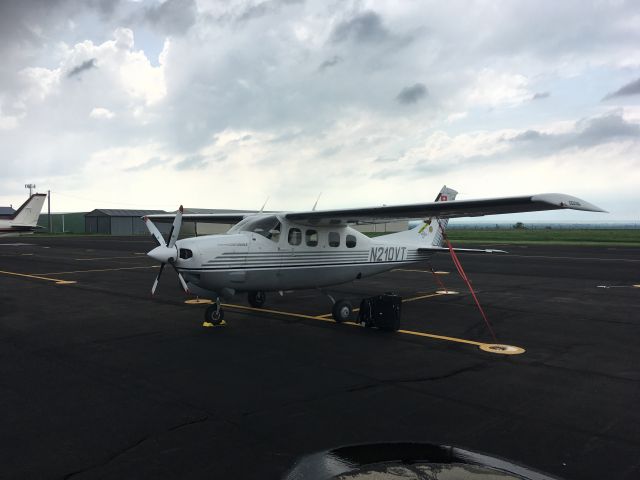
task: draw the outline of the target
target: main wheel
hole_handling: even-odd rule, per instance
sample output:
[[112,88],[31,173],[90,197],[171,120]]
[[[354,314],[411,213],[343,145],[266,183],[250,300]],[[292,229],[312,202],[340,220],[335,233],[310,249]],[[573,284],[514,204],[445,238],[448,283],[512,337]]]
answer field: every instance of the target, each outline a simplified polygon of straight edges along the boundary
[[205,311],[204,318],[205,316],[205,321],[210,323],[214,325],[219,325],[222,323],[224,316],[224,311],[221,309],[218,310],[218,306],[215,302],[208,307]]
[[263,291],[253,291],[248,293],[248,301],[251,306],[255,308],[261,308],[265,304],[266,300],[266,293]]
[[332,311],[332,315],[335,321],[339,323],[348,320],[352,312],[352,305],[348,301],[342,300],[338,300],[334,305]]

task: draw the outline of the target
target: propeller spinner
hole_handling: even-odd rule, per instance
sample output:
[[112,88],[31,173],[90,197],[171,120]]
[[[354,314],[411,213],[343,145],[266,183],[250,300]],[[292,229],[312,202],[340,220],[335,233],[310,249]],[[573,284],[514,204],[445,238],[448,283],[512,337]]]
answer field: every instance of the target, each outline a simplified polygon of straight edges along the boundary
[[161,263],[160,269],[151,289],[152,296],[154,294],[165,266],[167,262],[172,266],[176,273],[183,289],[185,293],[189,293],[187,284],[175,265],[178,257],[178,249],[175,244],[179,235],[182,221],[183,210],[183,206],[181,205],[174,219],[169,235],[169,240],[167,244],[164,239],[161,233],[149,218],[145,216],[143,219],[149,231],[160,245],[146,254]]

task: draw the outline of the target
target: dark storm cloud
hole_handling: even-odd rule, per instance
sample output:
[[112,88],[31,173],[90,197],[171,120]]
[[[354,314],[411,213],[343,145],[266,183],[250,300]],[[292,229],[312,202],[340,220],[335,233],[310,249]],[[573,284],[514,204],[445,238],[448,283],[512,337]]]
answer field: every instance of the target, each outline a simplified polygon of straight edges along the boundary
[[602,100],[610,99],[616,97],[620,97],[627,96],[636,95],[640,94],[640,78],[625,85],[616,91],[609,94]]
[[411,86],[403,88],[397,96],[396,99],[399,103],[407,105],[416,103],[424,98],[428,95],[428,90],[424,84],[420,83],[417,83]]
[[606,143],[613,140],[640,139],[640,125],[628,122],[619,114],[614,113],[605,116],[578,122],[577,127],[584,127],[581,132],[576,135],[575,141],[575,145],[579,147],[589,147]]
[[329,59],[322,62],[318,68],[318,71],[322,72],[329,68],[333,67],[342,61],[341,57],[336,55]]
[[153,157],[148,160],[140,164],[124,169],[124,171],[131,172],[144,171],[160,165],[166,164],[168,160],[157,157]]
[[186,33],[196,21],[197,13],[197,8],[194,0],[167,0],[158,5],[146,8],[144,12],[144,17],[153,27],[162,32],[169,35],[182,34]]
[[[577,121],[573,131],[562,133],[546,133],[535,130],[526,130],[512,137],[501,140],[507,144],[508,148],[498,153],[486,154],[476,154],[468,156],[459,156],[448,158],[423,158],[402,168],[385,168],[370,175],[371,179],[381,179],[393,177],[414,177],[418,174],[439,174],[458,170],[464,167],[505,163],[511,162],[520,157],[530,157],[536,160],[570,149],[584,150],[616,141],[634,140],[640,142],[640,124],[627,122],[619,113],[612,113],[604,116]],[[384,164],[384,159],[376,159],[375,162]]]
[[114,0],[0,0],[0,56],[2,60],[0,64],[0,89],[13,92],[19,91],[23,84],[18,73],[21,69],[31,66],[34,59],[38,57],[42,48],[58,39],[61,33],[69,32],[69,25],[79,17],[88,13],[94,13],[98,18],[101,24],[98,28],[113,28],[105,26],[115,17],[115,12],[121,1]]
[[208,163],[207,159],[200,154],[187,157],[183,160],[175,164],[174,168],[179,171],[194,170],[206,167]]
[[238,16],[237,21],[240,22],[245,22],[279,12],[282,6],[304,3],[304,0],[269,0],[271,1],[266,1],[253,5],[251,5]]
[[66,22],[77,15],[90,11],[95,11],[103,20],[111,17],[119,6],[121,0],[1,0],[0,5],[0,34],[5,48],[8,44],[41,43],[45,40],[49,29]]
[[97,68],[96,63],[96,58],[92,58],[71,69],[67,74],[68,78],[78,75],[84,71],[89,70],[93,68]]
[[537,92],[539,93],[535,93],[531,99],[532,101],[544,99],[550,97],[550,92]]
[[385,28],[379,15],[372,11],[367,11],[361,13],[354,17],[337,25],[333,31],[331,37],[332,41],[337,43],[349,40],[365,43],[368,42],[377,42],[385,40],[391,36],[390,32]]
[[518,151],[524,151],[534,154],[549,154],[570,148],[586,149],[613,141],[620,140],[640,140],[640,125],[628,122],[619,114],[613,113],[604,116],[582,120],[576,123],[576,129],[572,132],[549,134],[533,130],[528,130],[507,140]]

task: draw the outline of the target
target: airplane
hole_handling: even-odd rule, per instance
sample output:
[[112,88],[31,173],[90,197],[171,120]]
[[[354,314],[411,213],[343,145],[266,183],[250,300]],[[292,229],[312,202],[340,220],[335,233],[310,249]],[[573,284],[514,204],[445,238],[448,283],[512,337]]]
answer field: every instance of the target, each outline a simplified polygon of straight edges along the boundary
[[[392,206],[327,210],[315,210],[296,212],[243,212],[227,214],[184,214],[182,205],[176,214],[159,214],[143,217],[146,226],[159,245],[146,254],[162,264],[151,290],[154,295],[166,263],[173,267],[185,293],[214,301],[205,311],[205,322],[215,325],[221,324],[225,315],[220,302],[238,293],[247,293],[250,306],[260,308],[266,303],[266,293],[315,288],[321,290],[326,287],[361,279],[412,263],[427,260],[435,253],[450,251],[442,244],[448,219],[452,218],[562,209],[604,212],[601,208],[572,196],[556,193],[471,200],[455,200],[457,191],[444,186],[434,202]],[[360,224],[383,223],[392,220],[407,220],[422,218],[417,228],[370,238],[350,226]],[[223,234],[208,235],[178,240],[182,220],[236,225]],[[353,308],[349,301],[328,296],[333,303],[332,316],[336,322],[344,322],[351,315]],[[174,222],[166,242],[152,220]],[[500,250],[455,248],[455,252],[507,253]]]
[[47,194],[34,193],[24,204],[21,205],[15,213],[6,215],[0,215],[0,236],[15,236],[23,234],[32,234],[37,228],[37,222]]

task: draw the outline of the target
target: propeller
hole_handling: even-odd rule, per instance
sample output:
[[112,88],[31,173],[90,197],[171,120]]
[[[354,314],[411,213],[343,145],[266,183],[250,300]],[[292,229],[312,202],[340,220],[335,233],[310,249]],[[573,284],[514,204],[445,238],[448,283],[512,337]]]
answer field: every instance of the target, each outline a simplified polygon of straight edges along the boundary
[[179,235],[182,221],[183,210],[183,206],[181,205],[174,219],[169,235],[168,244],[164,239],[162,235],[153,222],[147,216],[143,217],[146,227],[158,243],[157,247],[146,254],[161,263],[160,269],[151,289],[152,295],[155,294],[158,284],[166,263],[170,263],[177,275],[181,285],[185,293],[189,293],[187,285],[183,277],[176,267],[175,263],[178,257],[178,249],[175,244]]

